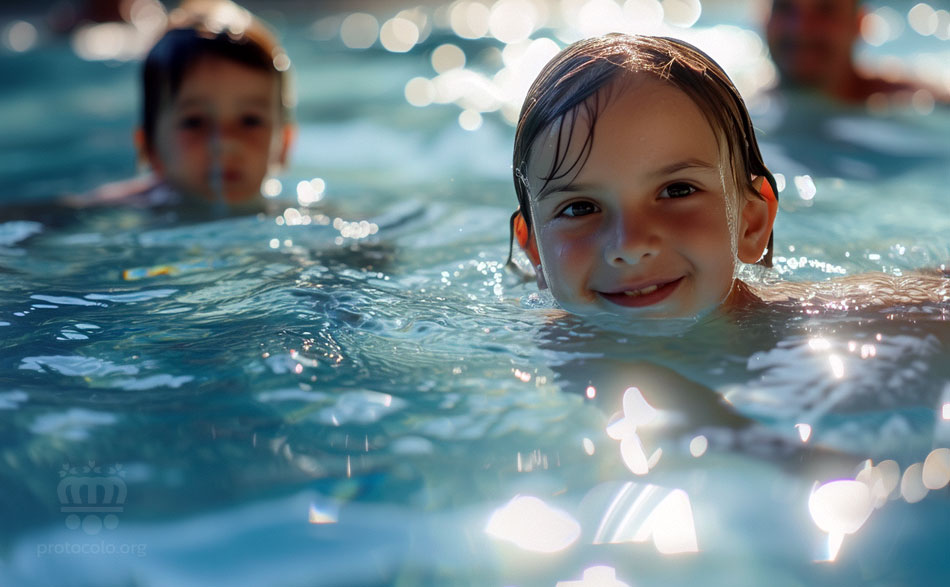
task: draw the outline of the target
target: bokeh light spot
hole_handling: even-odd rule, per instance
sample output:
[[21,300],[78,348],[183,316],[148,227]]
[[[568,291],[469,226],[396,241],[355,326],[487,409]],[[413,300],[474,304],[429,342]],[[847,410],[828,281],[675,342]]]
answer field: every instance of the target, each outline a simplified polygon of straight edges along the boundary
[[928,455],[924,462],[922,470],[922,482],[925,487],[930,490],[940,490],[947,486],[950,481],[950,449],[946,448],[933,449]]
[[537,22],[537,15],[533,5],[525,0],[500,0],[492,7],[489,17],[488,25],[490,34],[503,43],[516,43],[528,39],[535,29]]
[[381,28],[379,34],[380,41],[384,48],[391,52],[398,53],[404,53],[409,51],[415,46],[419,39],[419,30],[415,23],[405,18],[398,17],[386,21]]
[[34,47],[38,38],[37,30],[34,25],[25,21],[19,20],[11,23],[5,27],[3,38],[4,44],[11,50],[15,52],[24,52],[28,51]]
[[694,457],[698,458],[706,453],[708,446],[708,441],[706,437],[702,435],[699,435],[691,439],[689,446],[690,454]]
[[372,15],[365,13],[353,13],[346,17],[341,24],[340,33],[340,37],[342,41],[348,48],[355,49],[365,49],[370,47],[376,42],[379,31],[379,27],[377,19]]
[[909,10],[907,17],[908,22],[914,31],[923,36],[929,36],[934,34],[937,30],[939,23],[939,18],[935,10],[928,3],[918,3]]
[[430,105],[434,100],[436,93],[432,83],[429,79],[422,77],[416,77],[408,81],[403,92],[408,103],[417,107],[424,107]]
[[459,124],[464,130],[471,131],[479,130],[483,123],[483,116],[477,111],[469,109],[465,109],[459,115],[458,120]]
[[276,178],[269,178],[262,184],[262,192],[265,197],[272,198],[281,194],[283,189],[282,182]]
[[672,25],[685,28],[692,27],[698,20],[701,14],[701,4],[699,0],[663,0],[662,5],[666,21]]
[[466,59],[464,52],[456,44],[446,43],[436,48],[433,52],[431,58],[431,63],[435,71],[440,74],[455,69],[465,67]]
[[907,467],[902,477],[900,489],[901,495],[907,503],[915,503],[924,499],[930,490],[924,485],[922,473],[923,473],[923,467],[922,463],[915,463]]
[[458,36],[465,39],[476,39],[485,36],[489,29],[490,9],[485,5],[479,2],[463,0],[454,4],[450,13],[450,25],[454,33]]

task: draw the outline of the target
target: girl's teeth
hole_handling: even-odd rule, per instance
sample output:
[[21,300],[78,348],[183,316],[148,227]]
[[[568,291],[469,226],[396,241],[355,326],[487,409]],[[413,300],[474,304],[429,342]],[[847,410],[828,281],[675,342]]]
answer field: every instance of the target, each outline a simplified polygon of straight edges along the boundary
[[637,290],[625,291],[624,294],[631,297],[640,296],[648,294],[653,292],[657,290],[659,286],[657,285],[653,285]]

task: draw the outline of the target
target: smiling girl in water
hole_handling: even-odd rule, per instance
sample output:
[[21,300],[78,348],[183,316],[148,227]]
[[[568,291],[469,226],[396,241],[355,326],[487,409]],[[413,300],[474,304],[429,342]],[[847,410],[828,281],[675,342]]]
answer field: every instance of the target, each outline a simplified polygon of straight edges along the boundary
[[774,179],[762,160],[750,118],[741,96],[724,71],[704,53],[685,42],[667,38],[612,34],[573,43],[548,63],[532,85],[521,112],[515,138],[513,168],[519,208],[512,218],[513,234],[533,264],[540,288],[547,288],[563,309],[580,316],[614,324],[618,319],[686,319],[689,323],[713,311],[750,307],[763,300],[849,305],[853,307],[946,300],[946,280],[920,275],[898,278],[882,274],[854,276],[821,284],[787,284],[755,289],[737,278],[743,263],[771,266],[772,228],[778,205]]
[[748,298],[749,291],[736,276],[738,261],[771,263],[770,236],[777,206],[773,178],[762,161],[749,116],[738,92],[718,65],[696,48],[678,40],[613,34],[579,42],[565,49],[548,64],[531,87],[520,116],[514,147],[515,182],[520,208],[513,221],[518,242],[534,264],[541,288],[547,287],[563,308],[577,315],[622,314],[637,318],[671,318],[700,316],[723,304],[732,305]]

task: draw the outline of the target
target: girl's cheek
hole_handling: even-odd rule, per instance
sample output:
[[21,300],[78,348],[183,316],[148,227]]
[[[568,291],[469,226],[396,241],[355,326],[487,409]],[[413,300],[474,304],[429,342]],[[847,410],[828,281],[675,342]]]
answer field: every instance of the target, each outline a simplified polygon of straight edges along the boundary
[[578,252],[575,246],[568,242],[562,241],[558,241],[556,245],[552,247],[553,256],[561,263],[564,263],[578,256]]
[[588,231],[570,230],[556,231],[552,236],[551,241],[551,250],[557,255],[566,259],[571,258],[576,259],[585,257],[591,247],[591,236]]
[[187,131],[184,131],[176,133],[176,144],[178,148],[190,150],[204,142],[200,136],[196,133]]
[[541,244],[541,255],[544,266],[553,274],[562,275],[573,275],[580,271],[591,263],[592,253],[583,241],[577,241],[570,239],[557,238]]

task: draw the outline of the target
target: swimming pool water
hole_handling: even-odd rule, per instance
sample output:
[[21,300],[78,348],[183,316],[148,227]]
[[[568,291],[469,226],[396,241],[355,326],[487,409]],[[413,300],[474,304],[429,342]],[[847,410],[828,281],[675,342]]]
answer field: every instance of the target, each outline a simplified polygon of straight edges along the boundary
[[[503,268],[508,246],[507,220],[514,203],[508,163],[512,130],[499,116],[487,115],[478,131],[461,130],[454,105],[412,108],[402,96],[407,80],[431,73],[427,55],[448,38],[434,36],[410,53],[356,52],[310,39],[309,28],[283,23],[298,79],[300,138],[284,190],[317,176],[326,181],[325,197],[306,208],[282,194],[265,214],[217,216],[211,211],[96,210],[76,214],[51,206],[33,218],[4,218],[0,226],[0,503],[0,585],[550,585],[609,577],[630,585],[943,584],[947,575],[948,489],[922,490],[950,446],[947,303],[921,304],[875,312],[799,306],[707,321],[683,337],[604,331],[556,315],[538,290]],[[941,265],[950,255],[944,188],[948,178],[950,114],[903,112],[873,115],[798,99],[762,104],[755,112],[767,161],[785,180],[777,231],[776,274],[795,281],[881,269],[892,274]],[[14,123],[3,156],[3,201],[38,200],[132,172],[119,136],[134,123],[132,94],[135,67],[80,63],[62,43],[16,57],[19,69],[50,63],[74,65],[63,97],[35,78],[2,95],[2,120]],[[639,404],[629,387],[639,387],[660,415]],[[844,537],[833,557],[828,527]],[[472,55],[491,42],[459,42]],[[63,144],[42,158],[49,141]],[[122,107],[103,107],[107,94]]]

